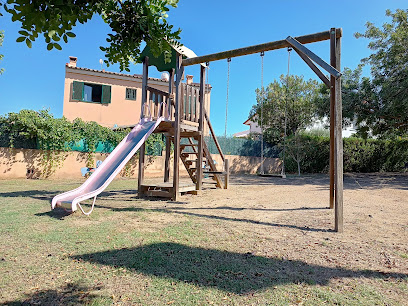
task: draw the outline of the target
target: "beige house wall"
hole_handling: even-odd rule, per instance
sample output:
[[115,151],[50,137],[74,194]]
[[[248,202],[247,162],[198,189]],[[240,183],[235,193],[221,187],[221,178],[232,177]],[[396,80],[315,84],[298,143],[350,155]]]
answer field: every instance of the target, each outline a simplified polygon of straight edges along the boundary
[[[33,178],[41,178],[45,176],[58,179],[78,179],[82,178],[80,169],[86,166],[88,154],[79,152],[57,152],[57,154],[52,160],[57,163],[52,165],[48,156],[52,151],[47,151],[28,149],[13,149],[0,147],[0,179]],[[230,159],[230,173],[244,173],[255,174],[259,169],[260,161],[260,157],[248,157],[227,155],[226,158]],[[164,156],[152,157],[147,156],[147,166],[145,172],[145,177],[163,177],[164,169]],[[133,157],[122,171],[119,177],[137,177],[138,167],[137,158]],[[265,158],[264,166],[266,172],[273,173],[280,173],[281,165],[281,160],[274,158]],[[223,164],[220,155],[212,154],[213,158],[217,163],[219,171]],[[94,163],[97,160],[103,160],[110,154],[96,153],[94,157]],[[181,176],[188,176],[187,172],[181,162],[180,169]]]
[[[94,121],[106,127],[136,125],[140,119],[142,90],[141,92],[142,82],[142,77],[138,75],[128,75],[120,73],[114,73],[75,67],[71,67],[68,63],[66,67],[64,91],[63,116],[72,121],[77,118],[81,118],[85,121]],[[111,86],[111,103],[107,104],[77,101],[72,99],[73,85],[74,81]],[[168,82],[159,79],[149,78],[148,85],[164,91],[168,91]],[[136,100],[126,100],[126,88],[137,89]],[[210,114],[210,93],[206,93],[206,106],[207,114]],[[206,127],[205,134],[208,134]]]

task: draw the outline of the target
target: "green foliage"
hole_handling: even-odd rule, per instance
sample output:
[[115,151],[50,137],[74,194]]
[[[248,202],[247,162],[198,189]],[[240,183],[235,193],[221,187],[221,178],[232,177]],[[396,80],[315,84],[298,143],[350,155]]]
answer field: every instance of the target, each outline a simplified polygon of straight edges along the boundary
[[375,52],[368,57],[363,59],[363,63],[369,64],[371,68],[373,94],[367,102],[372,110],[372,115],[366,117],[367,124],[372,130],[374,135],[405,135],[408,131],[408,63],[408,10],[397,9],[394,13],[389,10],[386,11],[386,16],[391,17],[391,22],[383,24],[382,28],[376,27],[372,22],[367,22],[365,33],[355,33],[356,38],[366,38],[371,40],[368,47]]
[[312,123],[315,113],[315,107],[313,103],[318,93],[318,81],[310,80],[305,81],[302,76],[291,75],[288,77],[281,75],[280,80],[276,80],[268,85],[264,90],[256,89],[257,99],[257,104],[254,105],[250,113],[250,118],[256,119],[261,127],[261,111],[265,138],[271,143],[281,142],[284,136],[285,118],[286,116],[287,135],[293,135],[299,130],[304,128]]
[[[344,153],[344,172],[356,172],[405,171],[405,167],[408,160],[408,139],[395,139],[391,140],[375,139],[349,138],[343,139]],[[302,157],[300,164],[301,172],[312,173],[328,172],[329,166],[329,137],[321,137],[299,133],[296,140],[292,137],[288,138],[288,151],[293,150],[295,153],[297,148],[301,151]],[[288,172],[298,172],[298,165],[296,161],[296,157],[293,153],[288,155],[285,166]],[[291,143],[297,141],[297,146],[291,147]]]
[[[373,118],[373,114],[374,111],[371,104],[366,101],[373,101],[374,92],[369,78],[360,76],[362,75],[362,65],[359,65],[354,71],[346,67],[343,72],[342,77],[342,109],[343,121],[342,123],[344,128],[353,125],[360,137],[367,138],[369,135],[368,121]],[[319,95],[315,98],[314,103],[316,107],[316,113],[319,118],[330,118],[330,91],[325,84],[321,84],[319,91]]]
[[[343,126],[348,126],[353,123],[359,137],[366,138],[374,136],[381,138],[392,138],[407,135],[408,131],[408,78],[408,35],[408,10],[397,9],[394,13],[389,10],[386,11],[386,15],[391,18],[391,22],[383,24],[382,28],[376,27],[372,22],[367,22],[365,33],[356,33],[355,38],[365,38],[371,40],[368,46],[373,52],[370,56],[362,60],[362,64],[354,70],[345,67],[342,78],[343,118]],[[329,116],[329,89],[321,85],[319,97],[315,101],[320,117]],[[361,77],[363,64],[369,64],[371,68],[371,78]]]
[[[106,127],[101,126],[95,122],[86,122],[79,118],[75,119],[72,123],[65,118],[54,118],[52,114],[47,110],[36,111],[32,110],[23,110],[18,113],[10,113],[4,116],[0,116],[0,146],[15,148],[40,149],[44,150],[42,165],[44,177],[48,177],[62,164],[66,157],[68,152],[80,142],[83,143],[83,149],[87,154],[86,162],[88,167],[94,167],[94,154],[101,143],[106,144],[108,152],[114,147],[128,134],[130,130],[114,131]],[[164,144],[160,134],[155,134],[147,139],[146,144],[147,153],[153,155],[160,155]]]
[[[2,46],[4,39],[4,31],[0,30],[0,47]],[[4,70],[4,68],[0,68],[0,75],[3,74]],[[4,57],[4,55],[2,54],[0,54],[0,60],[1,62]]]
[[298,134],[288,137],[286,144],[286,151],[285,168],[287,172],[296,172],[300,175],[300,172],[307,173],[319,173],[328,171],[329,159],[329,138],[302,133],[298,133]]
[[71,123],[64,118],[58,119],[54,118],[49,112],[48,110],[35,111],[31,110],[22,110],[18,113],[10,113],[4,116],[0,116],[0,135],[8,139],[10,147],[15,147],[15,140],[21,142],[25,140],[37,144],[42,149],[63,150],[67,150],[67,143],[74,140],[71,129]]
[[[28,148],[38,148],[44,150],[70,151],[75,143],[83,140],[85,152],[95,153],[98,145],[102,142],[114,147],[127,135],[130,130],[114,131],[106,127],[101,126],[95,122],[86,122],[79,118],[75,119],[72,123],[65,118],[54,118],[52,114],[47,110],[33,111],[35,110],[23,110],[18,113],[9,113],[4,116],[0,116],[0,144],[4,146]],[[148,151],[157,152],[157,147],[163,147],[164,145],[160,133],[148,138],[146,145]],[[29,144],[24,147],[24,143]]]
[[173,26],[167,23],[169,7],[177,7],[178,0],[126,0],[122,1],[108,0],[94,0],[90,1],[78,0],[61,1],[61,0],[42,1],[8,0],[7,5],[0,2],[0,10],[2,6],[11,16],[12,21],[21,21],[21,28],[17,42],[25,42],[30,49],[33,42],[42,34],[47,45],[47,50],[62,49],[61,42],[67,43],[69,39],[75,37],[73,30],[78,22],[83,24],[90,20],[95,14],[101,15],[112,31],[106,40],[109,45],[100,49],[105,52],[106,65],[119,63],[121,70],[129,71],[129,63],[138,59],[141,51],[140,47],[142,40],[148,44],[155,55],[159,55],[163,52],[167,55],[170,51],[169,41],[175,42],[179,39],[180,29],[173,31]]

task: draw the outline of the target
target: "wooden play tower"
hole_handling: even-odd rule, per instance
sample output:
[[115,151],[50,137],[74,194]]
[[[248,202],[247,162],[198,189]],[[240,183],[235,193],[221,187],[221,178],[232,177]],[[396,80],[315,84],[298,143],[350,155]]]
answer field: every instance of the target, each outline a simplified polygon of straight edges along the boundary
[[[145,144],[140,148],[138,178],[138,195],[170,198],[176,201],[182,193],[199,193],[202,188],[204,175],[209,178],[204,182],[213,184],[219,188],[228,188],[229,164],[225,158],[215,135],[205,107],[205,97],[210,91],[209,85],[205,85],[205,65],[201,65],[199,86],[191,84],[182,83],[184,71],[181,61],[194,53],[185,47],[172,48],[172,58],[170,63],[166,64],[163,57],[155,58],[147,47],[142,53],[143,65],[142,94],[141,119],[149,116],[156,121],[160,115],[165,118],[153,133],[163,133],[166,139],[164,177],[163,183],[155,184],[145,184],[144,179],[145,157]],[[169,83],[168,92],[148,85],[148,70],[151,65],[155,66],[159,71],[169,71]],[[218,169],[204,140],[204,128],[207,124],[206,130],[211,134],[223,163],[223,169]],[[180,161],[182,162],[191,180],[191,183],[180,183]],[[173,158],[173,171],[172,182],[170,178],[170,159],[172,147],[174,151]]]

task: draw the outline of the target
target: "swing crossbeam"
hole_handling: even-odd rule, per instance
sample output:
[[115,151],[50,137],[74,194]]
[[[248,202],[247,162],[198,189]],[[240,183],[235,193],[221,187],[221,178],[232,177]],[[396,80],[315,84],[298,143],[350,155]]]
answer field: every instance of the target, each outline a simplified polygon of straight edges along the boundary
[[[182,66],[189,66],[197,64],[204,63],[241,56],[263,52],[291,47],[291,44],[285,39],[283,40],[275,41],[262,44],[245,47],[211,54],[195,57],[182,60]],[[312,43],[321,41],[330,40],[330,31],[325,31],[321,32],[297,37],[294,38],[302,44]],[[338,28],[335,32],[336,32],[336,38],[342,38],[342,29]]]

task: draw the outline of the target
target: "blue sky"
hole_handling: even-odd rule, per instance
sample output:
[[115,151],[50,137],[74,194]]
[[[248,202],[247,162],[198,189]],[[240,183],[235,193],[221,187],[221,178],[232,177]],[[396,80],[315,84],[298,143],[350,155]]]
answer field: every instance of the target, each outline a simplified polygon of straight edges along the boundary
[[[362,58],[370,54],[366,40],[353,38],[353,34],[358,31],[364,31],[366,22],[370,21],[380,26],[386,21],[385,10],[399,8],[406,9],[406,0],[364,0],[322,1],[280,0],[246,1],[180,0],[179,7],[169,12],[169,22],[182,29],[181,42],[191,49],[198,55],[202,55],[283,39],[289,35],[298,36],[328,30],[332,27],[342,27],[344,36],[342,42],[342,66],[354,69]],[[0,65],[6,72],[0,76],[0,114],[28,109],[49,108],[56,117],[62,117],[64,74],[64,68],[69,56],[78,56],[78,66],[96,69],[100,69],[99,59],[104,57],[98,46],[106,45],[105,38],[110,29],[97,15],[85,25],[80,24],[75,30],[77,37],[64,46],[62,51],[55,50],[47,51],[45,42],[39,40],[33,43],[32,49],[27,48],[25,44],[14,42],[18,36],[19,24],[11,22],[10,16],[6,13],[0,19],[0,30],[5,30],[5,40],[0,50],[4,57]],[[232,59],[231,67],[228,117],[228,135],[248,128],[242,124],[247,118],[250,110],[255,101],[255,89],[261,85],[261,57],[256,54]],[[227,73],[227,60],[210,63],[210,82],[213,87],[211,106],[211,121],[218,135],[224,134]],[[266,52],[264,60],[264,79],[265,85],[287,72],[287,50],[282,50]],[[313,72],[292,51],[291,60],[291,73],[305,76],[305,78],[315,78]],[[327,61],[329,57],[329,45],[327,41],[308,45],[310,49]],[[199,70],[196,66],[187,68],[187,74],[193,74],[198,81]],[[141,65],[131,66],[131,73],[141,73]],[[106,70],[119,72],[118,66],[111,66]],[[150,76],[159,77],[159,73],[151,69]]]

